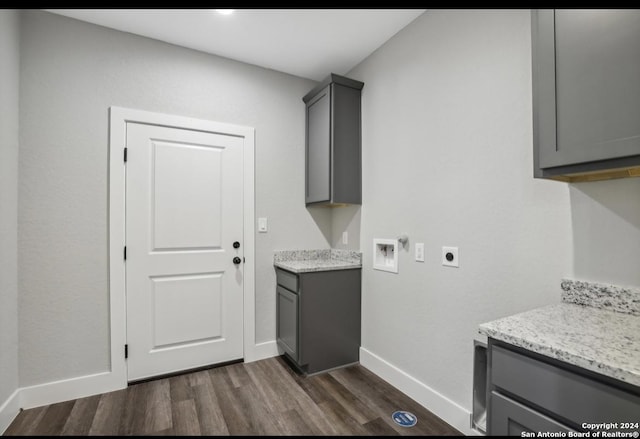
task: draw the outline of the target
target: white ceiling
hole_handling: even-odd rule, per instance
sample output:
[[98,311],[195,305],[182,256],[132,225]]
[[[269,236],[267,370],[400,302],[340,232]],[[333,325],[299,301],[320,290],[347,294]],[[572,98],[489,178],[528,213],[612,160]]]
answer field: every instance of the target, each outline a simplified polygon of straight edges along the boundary
[[232,15],[222,15],[211,9],[47,9],[47,11],[81,20],[256,65],[319,81],[330,73],[345,74],[418,16],[426,9],[236,9]]

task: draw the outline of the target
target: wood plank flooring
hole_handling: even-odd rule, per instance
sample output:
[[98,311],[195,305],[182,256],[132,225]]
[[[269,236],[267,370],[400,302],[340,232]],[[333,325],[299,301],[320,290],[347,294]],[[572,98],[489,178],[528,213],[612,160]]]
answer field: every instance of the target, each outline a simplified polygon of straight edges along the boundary
[[[309,377],[303,377],[295,373],[281,357],[249,363],[238,363],[132,385],[125,389],[108,393],[21,411],[3,435],[298,435],[462,435],[457,430],[363,367],[356,365]],[[418,416],[417,425],[409,428],[397,426],[390,417],[395,410],[406,410]]]

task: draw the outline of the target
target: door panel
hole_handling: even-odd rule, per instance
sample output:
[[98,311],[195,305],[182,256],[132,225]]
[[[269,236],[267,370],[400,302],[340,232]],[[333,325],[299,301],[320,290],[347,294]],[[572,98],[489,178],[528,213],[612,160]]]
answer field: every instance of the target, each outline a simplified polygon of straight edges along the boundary
[[326,201],[330,199],[331,146],[330,133],[331,128],[330,121],[330,84],[312,101],[307,104],[307,133],[306,192],[306,202],[311,203],[315,202]]
[[[151,278],[152,286],[152,302],[154,338],[152,350],[156,350],[165,347],[204,341],[213,340],[222,336],[222,322],[223,318],[221,314],[222,296],[222,273],[210,273],[201,275],[191,275]],[[184,302],[201,304],[198,308],[187,307],[183,306]]]
[[557,127],[559,150],[565,149],[573,164],[592,160],[622,157],[640,153],[640,51],[637,46],[640,39],[640,11],[620,10],[555,10],[556,41]]
[[242,265],[233,265],[232,258],[241,255],[232,246],[233,241],[243,241],[243,138],[228,135],[134,123],[127,123],[126,228],[127,258],[126,264],[127,292],[127,342],[129,346],[128,381],[243,358],[243,286]]
[[278,285],[277,290],[277,333],[276,335],[278,343],[283,350],[291,356],[294,360],[298,361],[298,296],[282,287]]
[[[153,231],[154,241],[153,250],[180,249],[212,249],[221,247],[221,225],[220,220],[222,195],[221,168],[223,148],[165,142],[153,141],[153,178],[155,183],[152,187],[153,193]],[[176,176],[176,169],[189,170],[189,176]]]
[[541,168],[548,168],[640,155],[640,81],[635,80],[640,76],[640,52],[636,49],[640,36],[640,11],[628,10],[593,10],[559,9],[535,11],[534,30],[534,102],[537,134],[540,145],[539,164]]
[[522,404],[508,398],[492,390],[490,397],[491,399],[491,410],[489,422],[489,435],[504,436],[520,436],[524,433],[549,432],[561,432],[565,434],[576,431],[567,426]]

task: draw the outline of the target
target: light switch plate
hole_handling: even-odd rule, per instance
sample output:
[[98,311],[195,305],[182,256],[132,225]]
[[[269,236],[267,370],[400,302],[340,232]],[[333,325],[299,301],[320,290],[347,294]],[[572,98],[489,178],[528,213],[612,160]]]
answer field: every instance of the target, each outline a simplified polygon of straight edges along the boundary
[[424,262],[424,243],[416,243],[415,246],[415,260],[419,262]]
[[459,256],[458,247],[446,247],[442,246],[442,265],[445,266],[455,267],[459,267]]
[[267,222],[267,218],[263,217],[262,218],[258,218],[258,231],[261,233],[266,233],[268,229]]
[[346,245],[347,243],[348,245],[348,232],[346,231],[345,230],[342,234],[342,244]]

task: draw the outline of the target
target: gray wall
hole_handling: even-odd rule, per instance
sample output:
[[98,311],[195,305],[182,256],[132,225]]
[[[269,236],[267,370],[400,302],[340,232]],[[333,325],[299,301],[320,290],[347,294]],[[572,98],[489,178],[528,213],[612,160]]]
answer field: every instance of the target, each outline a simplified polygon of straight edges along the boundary
[[256,129],[256,215],[269,217],[269,233],[256,233],[256,335],[258,342],[275,340],[275,278],[272,264],[273,250],[291,248],[328,248],[331,231],[330,213],[327,209],[311,212],[304,207],[304,96],[314,86],[315,82],[182,48],[44,12],[32,11],[25,13],[22,32],[20,183],[19,201],[20,385],[25,386],[107,370],[108,366],[109,331],[108,322],[107,243],[108,107],[114,105],[251,126]]
[[[341,207],[333,208],[332,213],[332,231],[331,240],[332,248],[356,250],[360,250],[361,215],[362,206],[345,206]],[[342,243],[342,233],[347,231],[348,241],[346,245]]]
[[569,185],[570,191],[573,238],[574,273],[575,279],[608,283],[625,286],[640,286],[640,177],[614,180],[573,184]]
[[0,15],[0,77],[0,407],[18,387],[18,344],[17,265],[17,230],[18,206],[17,202],[18,186],[18,112],[19,98],[18,94],[19,82],[19,14],[12,10],[1,10]]
[[[363,252],[363,347],[367,349],[462,406],[471,409],[472,343],[480,323],[560,300],[559,278],[572,275],[572,240],[569,190],[567,184],[532,179],[532,129],[530,21],[529,10],[503,11],[435,10],[424,13],[347,75],[365,83],[363,91],[363,202],[361,210],[361,248]],[[395,238],[402,232],[409,234],[410,248],[399,253],[399,274],[372,270],[372,238]],[[459,246],[460,269],[441,266],[441,246]],[[413,261],[414,243],[425,242],[425,263]]]

